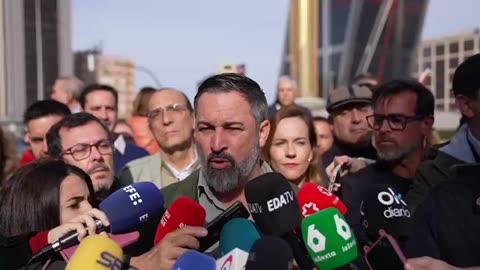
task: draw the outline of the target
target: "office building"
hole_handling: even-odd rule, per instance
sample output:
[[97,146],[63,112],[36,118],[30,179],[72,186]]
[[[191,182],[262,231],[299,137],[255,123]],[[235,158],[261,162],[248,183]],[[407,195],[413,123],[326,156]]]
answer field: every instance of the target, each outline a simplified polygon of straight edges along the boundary
[[288,30],[280,73],[289,75],[298,81],[301,96],[316,96],[325,97],[327,90],[350,82],[357,75],[363,73],[370,73],[380,81],[385,81],[395,78],[409,76],[415,65],[415,55],[424,21],[428,0],[324,0],[320,1],[310,0],[291,0]]

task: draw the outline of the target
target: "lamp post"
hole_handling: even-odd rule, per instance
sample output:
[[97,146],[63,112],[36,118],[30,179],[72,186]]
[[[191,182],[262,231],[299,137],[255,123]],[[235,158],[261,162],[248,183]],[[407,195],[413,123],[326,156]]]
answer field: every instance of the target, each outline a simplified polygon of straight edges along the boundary
[[155,82],[156,86],[156,87],[160,88],[161,87],[161,83],[154,73],[149,69],[143,66],[133,65],[134,69],[138,71],[143,72],[146,74]]

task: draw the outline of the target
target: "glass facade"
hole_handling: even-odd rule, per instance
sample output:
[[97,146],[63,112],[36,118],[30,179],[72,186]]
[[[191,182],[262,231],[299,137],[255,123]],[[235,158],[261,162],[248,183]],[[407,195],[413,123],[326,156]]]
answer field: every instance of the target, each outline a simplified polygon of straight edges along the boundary
[[[24,0],[24,17],[25,39],[25,55],[26,63],[25,67],[26,83],[26,105],[28,106],[38,100],[49,97],[50,91],[59,73],[58,66],[59,59],[58,50],[58,30],[57,1],[46,1]],[[38,95],[37,72],[37,60],[42,58],[43,78],[43,97]],[[40,33],[41,35],[41,57],[37,58],[37,26],[41,27]],[[39,25],[37,25],[36,16],[36,7],[40,12]],[[37,8],[36,3],[39,5]]]
[[[386,81],[394,78],[410,76],[415,66],[415,54],[424,20],[428,0],[322,0],[319,5],[318,32],[319,49],[318,60],[319,83],[318,95],[322,98],[329,88],[348,83],[358,74],[367,72],[373,74],[380,81]],[[282,63],[281,74],[288,74],[293,63],[286,61],[290,52],[285,45],[286,50]],[[427,49],[429,54],[431,49]]]

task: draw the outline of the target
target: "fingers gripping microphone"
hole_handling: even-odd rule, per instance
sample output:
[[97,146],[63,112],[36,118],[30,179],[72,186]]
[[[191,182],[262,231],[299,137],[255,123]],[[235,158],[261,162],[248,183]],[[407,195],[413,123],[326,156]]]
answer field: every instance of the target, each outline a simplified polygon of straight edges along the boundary
[[[99,205],[99,209],[105,213],[111,225],[107,228],[102,224],[100,220],[96,220],[97,228],[97,233],[104,231],[116,234],[124,233],[134,230],[138,224],[147,220],[149,216],[160,210],[163,206],[163,197],[157,186],[151,182],[140,182],[125,187],[115,192],[108,197]],[[78,244],[78,231],[72,231],[59,239],[57,242],[48,245],[43,248],[36,254],[32,257],[32,261],[43,260],[50,257],[56,252],[74,245]]]
[[339,210],[333,207],[330,207],[306,217],[302,222],[302,235],[308,251],[316,265],[319,269],[326,270],[333,269],[346,264],[350,262],[356,258],[358,254],[356,241],[352,230]]
[[186,225],[193,226],[203,226],[205,221],[206,213],[205,209],[202,206],[192,199],[186,196],[181,196],[177,198],[165,212],[162,217],[158,226],[157,229],[154,241],[154,245],[157,245],[164,236],[168,233],[175,230],[180,228]]
[[330,192],[326,188],[322,187],[315,183],[311,182],[303,184],[297,194],[297,198],[299,203],[302,216],[305,217],[328,207],[335,207],[344,215],[347,211],[346,207],[343,203],[337,196]]
[[94,270],[115,269],[122,269],[123,263],[123,252],[121,247],[114,241],[106,236],[100,235],[91,235],[83,239],[78,248],[69,261],[65,269],[70,270],[90,269]]
[[297,199],[287,180],[281,174],[275,173],[266,173],[248,182],[245,188],[245,194],[249,209],[252,216],[262,232],[266,235],[271,235],[280,237],[288,243],[292,249],[296,261],[301,269],[306,269],[311,270],[313,267],[313,263],[309,257],[299,233],[294,232],[300,228],[301,222],[301,216]]

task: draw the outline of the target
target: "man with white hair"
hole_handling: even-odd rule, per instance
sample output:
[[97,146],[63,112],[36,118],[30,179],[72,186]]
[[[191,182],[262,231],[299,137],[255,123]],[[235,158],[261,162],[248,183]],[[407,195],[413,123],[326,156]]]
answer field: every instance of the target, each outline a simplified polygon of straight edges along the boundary
[[77,78],[73,76],[63,76],[65,77],[60,77],[56,80],[51,93],[50,97],[55,100],[59,102],[63,103],[69,107],[72,113],[76,113],[82,111],[81,106],[78,100],[81,92],[84,85],[82,81]]
[[277,95],[276,102],[268,107],[268,117],[270,118],[275,112],[283,107],[288,106],[294,104],[295,99],[297,95],[297,82],[288,76],[284,75],[279,78],[277,86]]

